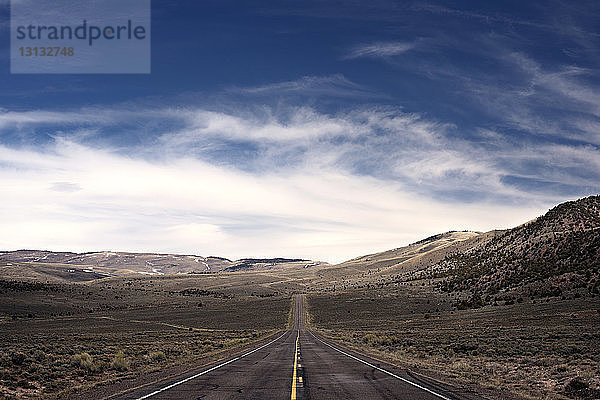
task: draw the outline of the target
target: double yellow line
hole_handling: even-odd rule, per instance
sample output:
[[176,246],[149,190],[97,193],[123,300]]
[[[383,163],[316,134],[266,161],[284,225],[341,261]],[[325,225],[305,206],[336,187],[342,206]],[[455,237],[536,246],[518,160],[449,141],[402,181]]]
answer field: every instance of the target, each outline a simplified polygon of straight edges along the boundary
[[297,336],[295,344],[295,348],[294,363],[292,380],[291,395],[291,400],[296,400],[297,396],[297,384],[298,379],[301,379],[301,377],[299,378],[297,373],[298,369],[298,364],[299,342],[299,329],[297,335]]

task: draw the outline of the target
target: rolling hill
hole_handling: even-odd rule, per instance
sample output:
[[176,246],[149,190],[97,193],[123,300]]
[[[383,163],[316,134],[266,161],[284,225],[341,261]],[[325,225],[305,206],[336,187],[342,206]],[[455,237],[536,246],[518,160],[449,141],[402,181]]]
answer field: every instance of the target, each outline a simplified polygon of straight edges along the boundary
[[600,243],[600,196],[593,196],[560,204],[538,218],[511,229],[486,232],[450,232],[439,234],[404,247],[356,258],[332,267],[330,274],[336,271],[341,280],[348,279],[352,274],[362,276],[352,286],[387,285],[419,279],[428,279],[427,284],[435,284],[445,292],[469,292],[471,297],[463,305],[474,307],[500,300],[511,301],[524,297],[537,297],[558,296],[565,292],[573,293],[578,296],[599,293]]
[[486,232],[453,231],[435,235],[403,247],[358,257],[336,265],[297,259],[278,258],[268,259],[243,259],[235,261],[220,257],[205,257],[190,255],[108,252],[78,253],[65,253],[31,250],[0,252],[0,268],[3,277],[43,279],[51,278],[84,281],[112,276],[190,274],[219,272],[223,273],[259,271],[283,273],[288,281],[293,280],[298,287],[308,291],[359,288],[381,286],[422,279],[444,291],[470,293],[469,306],[477,306],[503,299],[507,301],[525,296],[534,298],[560,295],[565,291],[582,295],[599,292],[600,242],[600,196],[592,196],[558,205],[542,216],[511,229]]
[[563,290],[586,289],[582,292],[598,293],[598,271],[600,267],[600,196],[594,196],[561,204],[548,211],[545,215],[522,225],[493,236],[489,241],[449,255],[441,262],[433,266],[437,276],[446,278],[442,288],[446,290],[470,290],[479,295],[495,295],[502,292],[514,292],[522,295],[537,297],[552,294],[560,294]]
[[146,275],[150,276],[180,274],[198,274],[224,272],[277,270],[317,265],[322,263],[299,259],[278,258],[258,259],[249,258],[233,261],[223,257],[169,254],[117,252],[110,251],[82,253],[56,252],[37,250],[0,251],[0,275],[7,278],[21,279],[85,281],[109,277],[114,277],[132,275]]

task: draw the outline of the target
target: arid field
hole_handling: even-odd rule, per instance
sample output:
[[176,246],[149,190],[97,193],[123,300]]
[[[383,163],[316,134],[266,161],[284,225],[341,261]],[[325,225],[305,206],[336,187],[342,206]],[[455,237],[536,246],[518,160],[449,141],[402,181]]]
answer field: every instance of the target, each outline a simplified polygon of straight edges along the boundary
[[213,276],[183,276],[179,277],[152,277],[106,279],[82,283],[53,283],[1,281],[0,302],[0,331],[3,341],[0,358],[0,392],[4,398],[66,397],[77,388],[82,389],[98,383],[109,382],[153,371],[188,365],[208,356],[216,356],[220,353],[260,339],[287,326],[290,310],[290,297],[256,284],[252,293],[247,293],[242,281],[238,278],[215,281]]
[[3,398],[105,398],[130,388],[205,365],[255,345],[292,326],[293,306],[296,294],[304,294],[307,326],[341,346],[405,370],[407,375],[435,380],[488,399],[600,399],[600,297],[598,293],[600,260],[599,196],[560,205],[540,218],[510,230],[487,232],[446,232],[403,247],[353,259],[337,265],[303,260],[277,259],[212,260],[229,268],[210,273],[198,259],[185,255],[185,269],[175,274],[160,269],[177,270],[178,256],[148,271],[147,261],[167,256],[110,253],[95,265],[89,255],[40,252],[3,252],[0,258],[0,334],[4,343],[0,350],[0,393]]

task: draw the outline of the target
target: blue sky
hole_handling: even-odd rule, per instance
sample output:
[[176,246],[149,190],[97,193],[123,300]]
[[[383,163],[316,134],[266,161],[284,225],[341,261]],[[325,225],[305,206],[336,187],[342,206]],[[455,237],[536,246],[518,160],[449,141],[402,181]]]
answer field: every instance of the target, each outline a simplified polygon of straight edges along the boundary
[[148,75],[20,75],[9,74],[9,9],[6,0],[0,2],[0,181],[4,199],[0,248],[14,249],[167,251],[231,257],[294,256],[336,261],[405,244],[431,234],[452,229],[486,230],[513,226],[539,215],[556,203],[600,192],[600,5],[594,1],[468,2],[316,1],[312,2],[152,1],[152,73]]

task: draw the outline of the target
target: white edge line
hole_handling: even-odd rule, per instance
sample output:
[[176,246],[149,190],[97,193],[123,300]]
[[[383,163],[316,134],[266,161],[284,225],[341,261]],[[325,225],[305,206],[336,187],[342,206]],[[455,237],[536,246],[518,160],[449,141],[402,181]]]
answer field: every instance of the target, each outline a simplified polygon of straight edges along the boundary
[[314,338],[318,340],[322,343],[339,352],[349,357],[366,365],[389,375],[402,381],[418,388],[445,400],[452,400],[449,398],[444,396],[416,383],[399,376],[391,372],[379,367],[343,351],[316,337],[313,332],[309,331]]
[[271,341],[259,347],[244,354],[234,358],[194,375],[169,385],[153,392],[138,398],[137,400],[141,400],[149,398],[155,395],[196,378],[231,363],[236,361],[249,355],[264,348],[280,339],[289,332],[284,332],[282,335]]

